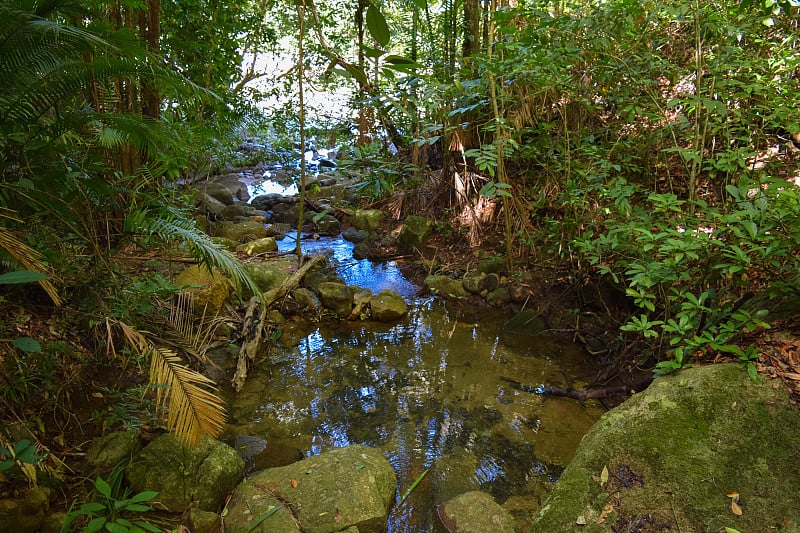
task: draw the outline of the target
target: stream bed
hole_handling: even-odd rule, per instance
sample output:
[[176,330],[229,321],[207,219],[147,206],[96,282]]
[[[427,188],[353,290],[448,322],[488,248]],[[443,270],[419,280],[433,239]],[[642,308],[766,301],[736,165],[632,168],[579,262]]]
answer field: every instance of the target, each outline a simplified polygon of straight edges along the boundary
[[[338,237],[302,243],[307,252],[319,248],[333,248],[332,261],[346,282],[377,291],[387,287],[403,295],[409,305],[409,315],[394,324],[355,321],[327,324],[289,320],[271,353],[253,369],[242,391],[228,399],[229,413],[228,437],[239,447],[256,445],[256,453],[247,461],[251,471],[284,464],[338,447],[359,443],[381,449],[394,467],[398,478],[398,499],[427,469],[427,473],[403,504],[394,506],[389,525],[390,533],[444,531],[436,515],[436,506],[464,492],[483,489],[507,508],[523,528],[530,520],[573,455],[581,437],[604,412],[599,405],[529,393],[513,388],[507,379],[535,386],[582,387],[593,378],[595,370],[579,347],[545,337],[513,334],[502,328],[509,317],[498,311],[416,296],[417,290],[393,263],[379,265],[352,259],[351,244]],[[291,250],[295,243],[288,239],[281,246]]]

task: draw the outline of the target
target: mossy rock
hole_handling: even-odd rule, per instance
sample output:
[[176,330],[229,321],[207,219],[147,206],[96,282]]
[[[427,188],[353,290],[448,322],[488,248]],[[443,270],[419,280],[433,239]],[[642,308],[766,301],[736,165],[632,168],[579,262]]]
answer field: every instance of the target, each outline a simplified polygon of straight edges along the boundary
[[334,312],[340,317],[347,317],[353,309],[353,303],[354,291],[347,286],[343,284],[332,282],[323,282],[318,285],[317,290],[320,300],[324,306]]
[[371,315],[374,320],[385,322],[395,321],[403,317],[407,312],[407,306],[403,298],[398,294],[392,291],[386,289],[381,291],[370,299]]
[[141,437],[139,431],[119,431],[94,439],[90,445],[87,451],[82,470],[88,478],[95,479],[98,475],[106,479],[109,473],[118,465],[124,461],[128,461],[142,448]]
[[398,243],[402,249],[406,249],[419,248],[424,244],[433,232],[434,226],[433,222],[424,217],[416,215],[412,215],[407,217],[398,236]]
[[50,489],[43,487],[32,487],[19,496],[11,498],[0,498],[0,530],[17,533],[33,533],[39,531],[50,512]]
[[236,250],[245,253],[249,256],[257,255],[277,251],[278,249],[277,243],[274,237],[266,237],[258,239],[236,246]]
[[467,297],[468,294],[464,287],[462,280],[456,280],[444,275],[430,275],[424,279],[424,284],[427,289],[434,294],[452,298],[460,298]]
[[238,242],[245,242],[243,241],[267,237],[267,233],[265,225],[260,222],[252,220],[247,220],[238,222],[224,221],[217,223],[214,229],[214,236],[229,239]]
[[[604,415],[582,440],[575,457],[563,473],[534,521],[533,532],[578,531],[589,533],[629,530],[633,527],[650,527],[646,531],[718,532],[727,527],[746,532],[767,530],[800,531],[800,460],[800,434],[800,410],[790,404],[787,391],[782,383],[759,378],[753,381],[736,364],[721,364],[688,369],[656,380],[650,387]],[[729,490],[740,494],[741,517],[732,512]]]
[[211,270],[199,265],[193,265],[176,276],[175,284],[179,287],[188,287],[184,290],[191,293],[193,309],[198,313],[216,314],[222,309],[226,301],[233,293],[233,285],[223,274],[216,269]]
[[510,514],[503,509],[489,494],[478,491],[473,491],[462,494],[448,501],[439,508],[439,516],[446,528],[453,533],[515,533],[514,522]]
[[154,440],[137,454],[126,470],[126,477],[135,492],[148,491],[157,491],[160,495],[155,499],[167,510],[173,512],[184,512],[192,502],[196,502],[199,509],[210,511],[217,511],[222,507],[228,494],[242,478],[245,468],[244,460],[230,446],[211,438],[204,436],[195,448],[186,448],[171,434],[164,434]]
[[375,231],[385,217],[385,215],[382,211],[375,209],[367,209],[363,210],[359,209],[354,212],[352,219],[353,226],[358,230],[364,230],[368,232]]
[[[303,531],[310,533],[331,533],[352,530],[361,533],[386,532],[389,509],[393,502],[396,489],[396,477],[392,466],[379,450],[359,445],[354,445],[335,449],[287,466],[269,469],[254,475],[237,487],[227,506],[227,512],[224,518],[225,531],[232,533],[293,533]],[[280,509],[258,524],[257,519],[276,507]]]

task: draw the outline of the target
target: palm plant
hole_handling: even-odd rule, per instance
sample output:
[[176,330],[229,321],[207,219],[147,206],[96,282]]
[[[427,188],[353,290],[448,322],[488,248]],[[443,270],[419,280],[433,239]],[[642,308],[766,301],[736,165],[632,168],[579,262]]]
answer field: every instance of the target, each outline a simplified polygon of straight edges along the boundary
[[[259,292],[231,254],[215,245],[185,212],[170,206],[172,199],[163,194],[162,180],[178,164],[172,150],[179,152],[180,140],[166,122],[143,114],[143,104],[123,97],[143,93],[134,88],[161,82],[163,89],[183,84],[191,97],[207,94],[145,51],[135,34],[126,29],[108,31],[100,24],[95,32],[69,24],[65,20],[86,21],[87,13],[70,11],[77,3],[62,1],[11,0],[0,3],[0,135],[0,207],[8,216],[0,217],[0,253],[8,264],[45,272],[54,280],[61,264],[70,261],[69,252],[25,246],[23,240],[43,246],[31,230],[39,225],[58,240],[78,242],[93,262],[105,265],[108,253],[127,236],[145,234],[164,242],[182,242],[199,262],[227,273],[233,280]],[[170,426],[192,444],[201,432],[217,434],[225,417],[220,403],[208,390],[209,381],[181,365],[175,354],[128,329],[126,335],[136,349],[152,361],[150,381],[168,386],[169,394],[159,394],[159,403],[169,407]],[[55,302],[59,296],[53,285],[42,285]]]

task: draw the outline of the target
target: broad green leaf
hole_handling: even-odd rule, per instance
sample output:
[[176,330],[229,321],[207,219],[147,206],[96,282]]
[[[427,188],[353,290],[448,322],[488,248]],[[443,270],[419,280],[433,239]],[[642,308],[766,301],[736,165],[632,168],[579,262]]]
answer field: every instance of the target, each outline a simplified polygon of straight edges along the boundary
[[367,25],[369,32],[378,43],[383,46],[387,46],[390,40],[390,32],[386,20],[378,8],[373,3],[367,8],[366,19]]
[[18,349],[26,353],[41,353],[41,347],[40,343],[36,340],[32,338],[28,337],[23,337],[12,340],[12,345]]
[[85,514],[94,514],[98,512],[106,509],[105,505],[97,502],[90,502],[81,505],[79,509],[80,513]]
[[106,497],[111,497],[111,487],[106,481],[101,478],[97,478],[95,485],[96,488],[100,494]]
[[353,65],[348,65],[344,68],[346,68],[347,72],[363,85],[367,85],[369,83],[366,75],[363,70]]
[[105,524],[107,519],[103,516],[92,519],[89,523],[84,530],[85,532],[90,533],[94,533],[101,530]]
[[139,503],[148,501],[158,496],[159,492],[153,491],[143,491],[133,496],[129,501],[132,503]]
[[48,279],[46,275],[38,271],[26,270],[18,270],[20,271],[7,272],[1,275],[0,276],[0,284],[19,284],[36,282]]

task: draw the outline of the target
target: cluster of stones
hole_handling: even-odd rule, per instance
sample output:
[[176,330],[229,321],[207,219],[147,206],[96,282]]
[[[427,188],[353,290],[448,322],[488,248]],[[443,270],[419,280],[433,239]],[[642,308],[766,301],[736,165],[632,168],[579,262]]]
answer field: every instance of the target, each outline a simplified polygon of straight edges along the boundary
[[[256,256],[278,250],[276,239],[282,239],[291,229],[290,222],[296,220],[298,207],[296,198],[267,195],[254,198],[250,206],[236,201],[239,181],[234,181],[235,174],[228,179],[212,182],[199,194],[199,204],[206,214],[205,218],[216,219],[208,229],[218,243],[249,256]],[[312,316],[328,311],[341,318],[354,319],[369,319],[386,322],[397,320],[406,314],[408,308],[402,297],[388,289],[374,295],[370,290],[348,285],[338,276],[323,269],[307,274],[301,287],[291,293],[286,306],[289,311]],[[213,313],[220,310],[233,292],[232,284],[220,273],[195,266],[187,269],[176,277],[176,285],[192,287],[195,306]],[[243,266],[262,292],[275,288],[287,279],[297,264],[293,258],[269,261],[247,261]],[[352,226],[344,232],[344,236],[357,243],[354,257],[359,258],[366,253],[363,248],[366,239],[376,230],[384,215],[379,210],[356,210],[352,217]],[[340,221],[329,214],[307,211],[305,218],[309,226],[303,229],[321,234],[336,235],[340,233]]]

